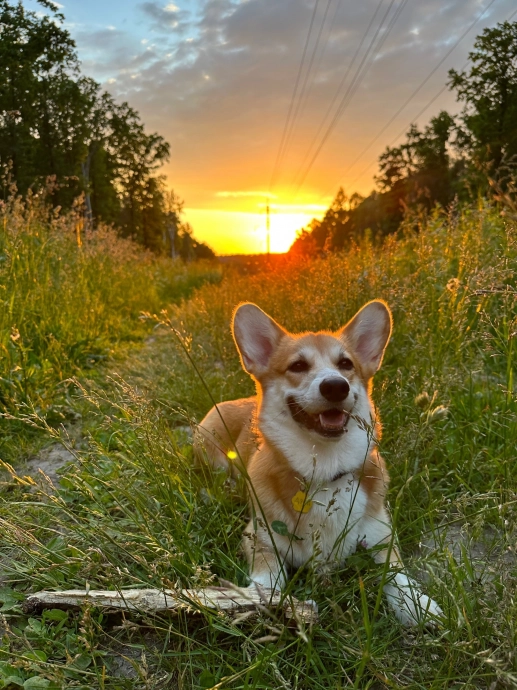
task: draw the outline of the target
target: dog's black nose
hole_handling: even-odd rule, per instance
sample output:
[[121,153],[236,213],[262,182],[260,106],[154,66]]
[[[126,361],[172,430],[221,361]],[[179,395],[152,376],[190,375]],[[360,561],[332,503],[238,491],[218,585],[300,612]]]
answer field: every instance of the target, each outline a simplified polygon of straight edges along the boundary
[[320,385],[320,392],[323,397],[330,402],[340,402],[346,399],[349,393],[350,389],[349,383],[343,378],[339,378],[329,378],[322,381]]

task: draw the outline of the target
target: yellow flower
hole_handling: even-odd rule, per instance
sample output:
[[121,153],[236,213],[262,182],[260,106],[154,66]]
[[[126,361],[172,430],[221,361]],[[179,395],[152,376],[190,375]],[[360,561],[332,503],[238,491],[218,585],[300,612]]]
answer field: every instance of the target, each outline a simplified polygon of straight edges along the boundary
[[447,282],[446,289],[450,292],[455,292],[460,288],[461,284],[458,278],[452,278]]
[[312,509],[313,501],[307,498],[307,494],[303,491],[299,491],[292,499],[292,504],[295,511],[303,513],[307,513]]

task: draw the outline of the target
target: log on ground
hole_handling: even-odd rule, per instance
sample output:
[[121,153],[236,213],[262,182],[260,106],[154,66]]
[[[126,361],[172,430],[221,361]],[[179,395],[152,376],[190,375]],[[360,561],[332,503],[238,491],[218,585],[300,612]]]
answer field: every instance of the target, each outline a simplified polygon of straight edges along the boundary
[[311,601],[302,602],[290,596],[285,596],[280,592],[259,588],[245,588],[231,587],[211,587],[203,589],[161,590],[154,589],[110,590],[92,590],[42,591],[29,596],[23,604],[23,612],[32,614],[40,612],[44,609],[54,608],[69,609],[78,608],[86,604],[105,609],[147,614],[155,614],[183,610],[194,612],[206,609],[238,613],[248,611],[281,608],[286,617],[310,624],[317,622],[317,605]]

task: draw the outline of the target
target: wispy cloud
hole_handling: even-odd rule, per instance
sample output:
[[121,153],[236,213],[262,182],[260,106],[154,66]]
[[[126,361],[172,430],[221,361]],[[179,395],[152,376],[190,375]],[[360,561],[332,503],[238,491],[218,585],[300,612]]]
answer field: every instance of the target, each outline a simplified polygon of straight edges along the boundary
[[[125,23],[110,17],[118,29],[74,27],[73,33],[84,61],[84,70],[106,83],[117,98],[127,100],[140,112],[147,128],[161,132],[171,144],[171,162],[167,170],[171,183],[192,208],[227,208],[233,198],[235,207],[254,210],[268,198],[267,187],[273,169],[314,6],[314,0],[145,0],[124,0],[138,13]],[[312,202],[316,213],[327,200],[326,196],[341,183],[349,191],[369,192],[375,167],[360,183],[353,182],[362,170],[374,162],[390,140],[400,132],[445,83],[449,67],[462,67],[477,32],[508,17],[516,0],[499,0],[415,98],[354,168],[351,164],[443,56],[447,40],[455,40],[480,12],[479,3],[456,0],[421,0],[407,3],[376,59],[366,63],[369,67],[306,180],[298,200]],[[299,108],[287,151],[282,155],[278,183],[269,198],[283,201],[295,196],[297,173],[311,157],[309,151],[331,102],[339,103],[363,55],[356,60],[341,91],[337,92],[379,1],[333,2],[328,17],[334,20],[323,29],[311,72],[305,81],[304,98]],[[441,108],[456,109],[454,95],[446,91],[421,118],[422,125]],[[324,11],[322,2],[305,66],[309,61]],[[363,52],[374,34],[375,24],[363,44]]]
[[152,20],[151,25],[152,30],[157,32],[182,31],[188,26],[189,13],[180,9],[175,3],[170,3],[164,6],[161,3],[153,1],[139,3],[140,8],[145,15]]

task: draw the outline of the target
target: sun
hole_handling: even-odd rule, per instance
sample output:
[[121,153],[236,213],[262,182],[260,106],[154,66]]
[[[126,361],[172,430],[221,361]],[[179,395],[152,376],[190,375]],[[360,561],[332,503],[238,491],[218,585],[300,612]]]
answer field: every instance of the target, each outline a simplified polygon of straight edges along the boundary
[[273,208],[270,217],[270,247],[272,253],[286,253],[296,238],[297,232],[306,226],[312,219],[314,214],[311,214],[299,212],[295,213],[277,212],[275,212]]
[[[196,239],[209,244],[219,255],[238,254],[258,254],[267,252],[267,224],[265,211],[252,213],[231,211],[200,209],[186,209],[186,219],[192,225]],[[314,216],[314,212],[285,212],[271,208],[270,219],[270,252],[275,253],[283,253],[287,252],[295,239],[297,232],[307,225]]]

